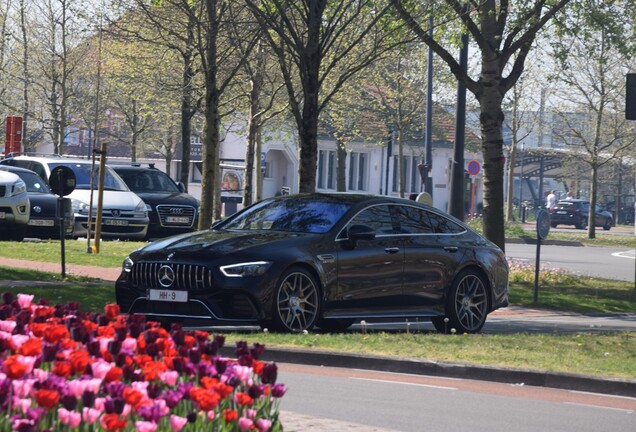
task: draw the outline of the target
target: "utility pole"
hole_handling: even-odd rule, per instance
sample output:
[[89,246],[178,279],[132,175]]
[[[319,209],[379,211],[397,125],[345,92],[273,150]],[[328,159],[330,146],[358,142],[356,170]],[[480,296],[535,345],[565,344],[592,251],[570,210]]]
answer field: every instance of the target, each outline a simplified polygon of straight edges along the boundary
[[[464,173],[465,124],[466,110],[466,86],[458,80],[455,134],[454,153],[451,170],[451,179],[450,186],[451,192],[449,204],[449,213],[461,221],[465,220],[464,195],[465,186]],[[468,52],[468,36],[465,32],[461,37],[462,47],[460,53],[460,66],[463,72],[467,72]],[[468,13],[468,8],[465,3],[462,9],[462,13]]]

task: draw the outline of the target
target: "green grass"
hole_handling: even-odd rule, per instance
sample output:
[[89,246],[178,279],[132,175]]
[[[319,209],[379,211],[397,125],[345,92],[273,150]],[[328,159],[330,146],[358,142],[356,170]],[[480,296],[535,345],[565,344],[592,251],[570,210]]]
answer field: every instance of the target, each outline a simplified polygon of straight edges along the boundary
[[[65,240],[65,260],[67,264],[93,265],[103,267],[120,267],[125,257],[134,250],[147,244],[146,242],[110,241],[100,241],[100,253],[87,253],[87,241],[83,240]],[[48,262],[60,262],[61,256],[60,241],[48,240],[46,241],[37,241],[15,242],[0,241],[0,256],[9,258]],[[95,246],[93,241],[90,246]]]
[[388,356],[393,357],[487,365],[611,377],[636,378],[636,334],[628,332],[608,334],[587,333],[559,335],[553,334],[517,334],[495,335],[485,334],[452,336],[426,332],[382,332],[330,334],[313,333],[294,335],[259,332],[258,333],[226,335],[226,344],[231,345],[240,340],[255,342],[277,347]]

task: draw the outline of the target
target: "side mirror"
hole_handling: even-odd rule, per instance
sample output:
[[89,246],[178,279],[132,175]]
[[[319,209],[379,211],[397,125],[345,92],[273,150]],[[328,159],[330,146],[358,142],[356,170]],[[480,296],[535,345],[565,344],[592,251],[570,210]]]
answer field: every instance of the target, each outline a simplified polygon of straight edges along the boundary
[[376,234],[374,229],[368,226],[364,225],[351,225],[347,230],[347,236],[349,240],[373,240]]
[[183,182],[179,181],[178,183],[177,181],[177,186],[179,190],[181,193],[185,193],[186,191],[185,184],[184,186]]
[[353,250],[356,246],[356,242],[359,240],[373,240],[375,237],[375,230],[369,226],[363,225],[352,225],[347,229],[346,234],[347,237],[341,244],[344,250]]

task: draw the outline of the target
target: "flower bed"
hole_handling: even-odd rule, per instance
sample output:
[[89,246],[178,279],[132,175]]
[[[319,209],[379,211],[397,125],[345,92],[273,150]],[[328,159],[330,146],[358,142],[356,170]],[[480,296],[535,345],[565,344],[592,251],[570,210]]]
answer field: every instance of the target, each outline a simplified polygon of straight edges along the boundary
[[117,305],[106,305],[103,314],[80,312],[78,303],[51,306],[45,301],[32,305],[33,296],[19,294],[16,299],[5,293],[0,308],[0,430],[31,431],[276,431],[283,430],[278,415],[278,404],[286,389],[283,384],[276,383],[277,365],[257,360],[265,348],[259,344],[237,343],[236,360],[217,355],[225,339],[200,331],[185,331],[175,324],[169,332],[156,323],[139,316],[121,316]]

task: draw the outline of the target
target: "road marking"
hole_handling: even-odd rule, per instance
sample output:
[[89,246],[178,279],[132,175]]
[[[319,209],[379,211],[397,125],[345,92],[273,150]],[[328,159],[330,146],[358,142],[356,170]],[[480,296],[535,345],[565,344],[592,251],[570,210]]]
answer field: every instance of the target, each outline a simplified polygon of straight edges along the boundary
[[363,378],[353,377],[350,379],[382,383],[397,384],[424,387],[436,389],[449,390],[457,390],[457,388],[451,387],[433,385],[413,383],[398,381],[387,380],[375,379]]
[[623,412],[629,414],[633,414],[634,412],[633,410],[629,410],[625,409],[602,406],[600,406],[591,404],[587,404],[570,402],[565,402],[563,403],[567,405],[578,406],[588,408],[594,408],[599,409],[616,411]]
[[617,257],[632,259],[636,259],[636,248],[635,250],[631,250],[620,252],[613,253],[610,255]]

